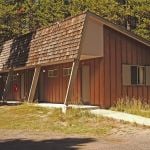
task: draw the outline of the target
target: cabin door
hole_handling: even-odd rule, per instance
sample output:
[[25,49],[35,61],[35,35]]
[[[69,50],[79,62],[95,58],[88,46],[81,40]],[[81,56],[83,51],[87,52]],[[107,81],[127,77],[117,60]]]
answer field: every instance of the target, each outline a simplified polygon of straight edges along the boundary
[[88,65],[83,65],[82,68],[82,100],[83,104],[89,104],[90,100],[90,69]]
[[24,90],[25,84],[25,77],[23,72],[21,75],[21,99],[24,100],[25,98],[25,88]]
[[38,84],[38,102],[43,102],[44,100],[44,89],[45,91],[44,86],[44,73],[46,73],[41,71]]

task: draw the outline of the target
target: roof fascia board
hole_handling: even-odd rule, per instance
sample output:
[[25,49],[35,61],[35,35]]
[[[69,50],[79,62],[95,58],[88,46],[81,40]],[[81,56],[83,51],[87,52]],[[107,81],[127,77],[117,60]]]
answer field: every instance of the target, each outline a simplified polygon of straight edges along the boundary
[[[46,66],[52,65],[56,65],[60,64],[69,63],[74,61],[74,59],[69,59],[65,61],[61,61],[55,62],[57,61],[53,62],[45,63],[33,65],[24,67],[14,68],[13,69],[14,71],[18,71],[30,69],[35,68],[37,66],[45,67]],[[7,70],[2,70],[1,69],[0,74],[9,72],[10,69],[5,69]]]

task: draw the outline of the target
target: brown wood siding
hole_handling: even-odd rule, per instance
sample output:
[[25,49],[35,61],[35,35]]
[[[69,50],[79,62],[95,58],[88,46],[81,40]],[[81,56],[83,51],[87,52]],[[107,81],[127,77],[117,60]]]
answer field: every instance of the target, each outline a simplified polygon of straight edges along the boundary
[[[104,88],[103,84],[104,80],[103,79],[104,77],[103,59],[95,59],[83,61],[80,64],[77,75],[74,85],[72,97],[71,102],[68,103],[70,103],[77,104],[82,103],[81,82],[82,84],[81,79],[82,65],[88,65],[90,68],[90,104],[94,105],[98,105],[104,106]],[[67,68],[72,66],[72,63],[67,63],[65,64],[54,65],[50,66],[44,67],[43,66],[41,74],[42,73],[44,69],[45,71],[43,74],[43,78],[42,78],[44,83],[43,90],[43,96],[41,99],[41,101],[47,101],[53,103],[63,103],[65,98],[67,86],[68,86],[69,76],[63,76],[63,68]],[[48,70],[54,69],[58,68],[58,76],[53,78],[48,78]]]
[[[104,107],[105,103],[104,98],[104,59],[100,58],[94,58],[96,59],[86,60],[82,61],[80,65],[80,69],[81,67],[82,69],[82,65],[88,65],[90,68],[90,103],[88,104]],[[81,89],[81,84],[80,87]],[[81,69],[80,70],[81,73]]]
[[[43,94],[42,95],[40,100],[43,101],[47,101],[53,103],[63,103],[63,102],[65,95],[66,91],[69,78],[69,76],[65,76],[64,78],[63,73],[63,68],[69,67],[68,64],[63,64],[59,65],[55,65],[44,67],[42,69],[42,73],[41,71],[43,77],[40,79],[43,80],[43,89],[41,89]],[[48,77],[48,70],[54,70],[52,69],[57,69],[57,76],[55,77]],[[44,69],[45,72],[43,72]],[[41,86],[40,84],[39,86]]]
[[[69,76],[64,76],[63,73],[63,69],[65,68],[69,68],[73,65],[70,63],[66,63],[68,64],[64,64],[49,66],[42,68],[42,71],[44,68],[45,72],[43,74],[44,85],[42,91],[43,89],[43,97],[41,97],[41,101],[46,101],[54,103],[63,103],[65,98],[67,88],[69,79]],[[73,91],[72,99],[71,103],[78,103],[80,100],[80,73],[79,70],[77,76]],[[57,77],[51,77],[53,78],[48,77],[48,70],[52,70],[53,69],[59,69],[57,70],[58,72]]]
[[108,27],[104,26],[104,58],[105,76],[104,80],[105,84],[104,83],[105,98],[104,96],[105,102],[105,107],[108,107],[116,102],[119,98],[127,96],[131,97],[140,98],[144,101],[142,102],[147,102],[148,104],[150,97],[150,86],[143,85],[139,85],[135,86],[136,85],[127,86],[123,86],[122,83],[122,64],[137,65],[150,65],[150,58],[149,60],[150,52],[150,48],[126,36]]
[[[95,81],[95,91],[94,89],[95,93],[95,105],[100,105],[100,66],[99,68],[100,62],[97,58],[94,62],[95,63],[94,66],[95,64],[95,69],[94,74],[95,72],[95,78],[94,83]],[[97,90],[98,88],[99,90]]]
[[91,85],[90,90],[90,94],[91,104],[94,105],[95,103],[95,81],[94,83],[95,79],[95,74],[94,69],[95,71],[94,61],[90,62],[92,63],[89,62],[90,66],[90,87]]
[[0,79],[0,101],[2,98],[2,94],[4,90],[4,83],[3,76],[6,74],[0,74],[1,78]]
[[[20,80],[21,82],[20,78],[21,80],[21,72],[14,72],[13,75],[18,75],[15,77],[16,78],[12,77],[10,82],[10,86],[8,90],[8,92],[6,96],[7,100],[20,100],[21,96],[20,93],[21,95],[21,85]],[[1,95],[0,93],[1,97],[4,90],[6,82],[7,76],[9,74],[5,73],[3,75],[2,73],[2,78],[0,80],[0,87],[1,85],[0,89],[1,87],[0,91]]]
[[25,76],[25,86],[24,84],[25,88],[24,87],[25,90],[25,100],[27,100],[29,93],[32,81],[33,77],[33,71],[34,73],[33,69],[29,69],[31,70],[24,70]]
[[[88,104],[96,105],[107,108],[116,103],[118,99],[126,96],[138,98],[142,98],[144,102],[150,103],[150,86],[123,86],[122,81],[122,64],[139,65],[150,65],[150,58],[149,60],[150,53],[150,49],[142,44],[116,31],[115,31],[108,27],[104,26],[104,57],[86,60],[81,61],[79,67],[78,71],[73,90],[72,98],[70,103],[79,104],[77,103],[82,103],[82,80],[81,82],[82,66],[87,64],[90,68],[90,73],[89,75],[90,79],[89,84],[90,82],[90,103]],[[65,64],[60,64],[42,67],[40,75],[40,80],[38,86],[38,91],[36,97],[41,101],[45,101],[53,103],[63,103],[65,98],[67,86],[68,86],[69,76],[63,76],[63,68],[67,68],[72,66],[72,63],[63,63]],[[24,87],[25,98],[27,99],[31,85],[33,74],[33,69],[29,70],[23,70],[25,80]],[[18,77],[17,83],[19,87],[18,94],[13,94],[12,87],[11,85],[11,92],[9,92],[8,97],[11,99],[20,99],[20,80]],[[57,77],[49,78],[48,75],[48,70],[52,69],[57,69],[58,72]],[[0,85],[3,84],[0,78]],[[2,91],[1,86],[0,89]]]
[[104,33],[104,70],[105,68],[104,75],[104,107],[110,107],[111,93],[111,85],[110,70],[111,72],[110,67],[110,43],[109,45],[110,41],[110,35],[109,31],[105,30]]

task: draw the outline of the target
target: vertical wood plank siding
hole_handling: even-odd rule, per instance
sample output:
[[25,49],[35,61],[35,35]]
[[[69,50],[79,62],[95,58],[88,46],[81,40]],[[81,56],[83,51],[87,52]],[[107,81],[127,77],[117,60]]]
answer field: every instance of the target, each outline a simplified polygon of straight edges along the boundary
[[[71,62],[66,64],[55,65],[44,67],[43,66],[41,74],[42,72],[43,79],[42,77],[44,84],[43,89],[41,89],[43,93],[41,99],[43,101],[47,101],[53,103],[63,103],[64,101],[65,96],[68,84],[69,78],[69,76],[64,76],[63,74],[63,70],[64,68],[68,68],[72,66]],[[79,103],[81,96],[80,98],[81,93],[80,88],[80,67],[79,69],[76,80],[75,85],[73,91],[72,102],[70,103]],[[52,69],[57,69],[57,76],[55,77],[48,77],[48,70],[54,70]],[[45,70],[45,72],[42,71]]]
[[[103,107],[107,108],[116,103],[119,98],[127,96],[132,97],[139,98],[139,97],[143,99],[143,102],[150,103],[150,86],[134,86],[136,85],[128,86],[122,86],[122,64],[139,65],[150,65],[150,49],[146,46],[118,32],[104,25],[104,57],[92,59],[81,61],[78,71],[76,80],[74,86],[72,99],[71,103],[76,103],[74,104],[82,103],[82,83],[81,79],[82,75],[82,66],[87,64],[90,68],[90,82],[89,80],[90,86],[90,104],[99,106],[103,108]],[[36,96],[37,99],[40,99],[40,101],[47,101],[53,103],[63,103],[65,96],[68,83],[69,79],[69,76],[63,76],[63,68],[67,68],[72,66],[72,63],[64,63],[66,64],[61,64],[42,67],[39,84],[38,85],[38,90]],[[24,70],[20,72],[24,74],[25,79],[24,88],[25,98],[27,98],[29,93],[30,88],[33,75],[33,69],[29,70]],[[19,87],[18,92],[14,94],[12,90],[12,86],[9,88],[11,89],[8,95],[8,99],[13,99],[20,100],[20,92],[21,86],[20,77],[15,81],[11,84],[17,83]],[[56,77],[51,77],[53,78],[48,77],[48,71],[53,69],[57,69],[58,73]],[[2,91],[4,84],[2,79],[0,77],[0,93]]]
[[[41,95],[40,98],[42,101],[47,101],[53,103],[63,103],[64,101],[65,96],[68,83],[69,79],[69,76],[64,76],[63,73],[63,68],[68,68],[72,66],[72,63],[67,63],[65,64],[61,64],[43,67],[41,71],[42,76],[43,77],[39,79],[43,80],[43,82],[42,89],[41,88],[39,93],[40,95]],[[103,106],[104,100],[104,93],[100,91],[104,91],[104,87],[103,84],[104,80],[103,61],[103,59],[98,58],[100,59],[95,59],[83,61],[80,64],[76,79],[74,86],[73,93],[71,101],[71,103],[78,104],[78,103],[82,103],[81,84],[81,79],[82,65],[86,65],[90,66],[90,101],[91,99],[90,104],[95,105]],[[48,70],[52,70],[53,69],[58,69],[58,72],[57,77],[48,78]],[[39,83],[42,83],[42,82],[39,81]],[[41,93],[42,91],[42,94],[40,94]],[[44,69],[44,73],[43,71]]]
[[0,79],[0,101],[2,98],[2,94],[4,90],[4,83],[3,76],[6,74],[0,74],[1,78]]
[[104,77],[105,82],[104,87],[105,91],[105,98],[104,96],[105,102],[105,107],[108,107],[116,102],[116,100],[122,97],[128,96],[131,97],[140,98],[144,101],[142,102],[150,103],[149,98],[150,100],[150,86],[142,85],[137,85],[139,86],[134,85],[128,86],[123,86],[122,83],[122,64],[137,65],[150,65],[150,58],[149,60],[150,54],[150,48],[116,31],[106,26],[104,26],[104,49],[105,55],[104,53],[105,78]]
[[[15,78],[14,80],[12,76],[11,81],[9,89],[7,95],[7,100],[21,100],[21,74],[24,74],[25,75],[24,88],[24,99],[27,99],[29,92],[29,91],[31,84],[32,78],[32,74],[33,74],[31,70],[25,70],[21,71],[18,71],[13,73],[13,75],[17,75],[17,74],[19,75],[15,77]],[[5,85],[6,80],[5,82],[5,80],[7,76],[7,73],[1,74],[2,76],[2,78],[0,80],[0,87],[1,85],[0,93],[1,93],[0,95],[2,96],[2,92],[3,92]],[[17,88],[15,91],[15,87]]]

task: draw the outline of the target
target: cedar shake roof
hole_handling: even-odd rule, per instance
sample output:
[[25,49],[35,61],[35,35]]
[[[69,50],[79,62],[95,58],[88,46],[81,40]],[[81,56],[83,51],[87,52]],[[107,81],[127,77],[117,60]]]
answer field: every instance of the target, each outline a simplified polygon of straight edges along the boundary
[[49,63],[62,62],[71,59],[71,60],[76,58],[78,54],[78,49],[79,51],[81,37],[85,19],[87,13],[83,13],[75,17],[69,18],[61,22],[58,22],[49,27],[35,31],[34,33],[30,33],[14,39],[4,42],[0,47],[0,71],[11,68],[26,67],[41,64]]
[[71,17],[61,22],[58,22],[49,27],[41,29],[36,30],[35,32],[24,35],[5,42],[1,44],[0,45],[0,72],[7,70],[11,68],[30,67],[37,65],[48,64],[63,63],[61,62],[71,61],[76,58],[80,55],[79,50],[80,49],[82,44],[81,45],[82,35],[83,35],[85,31],[83,31],[84,27],[86,23],[85,19],[91,17],[97,20],[103,24],[119,32],[140,42],[149,47],[150,47],[150,42],[130,32],[119,26],[114,24],[99,16],[93,13],[89,12],[85,12],[83,13],[78,15],[74,17]]

